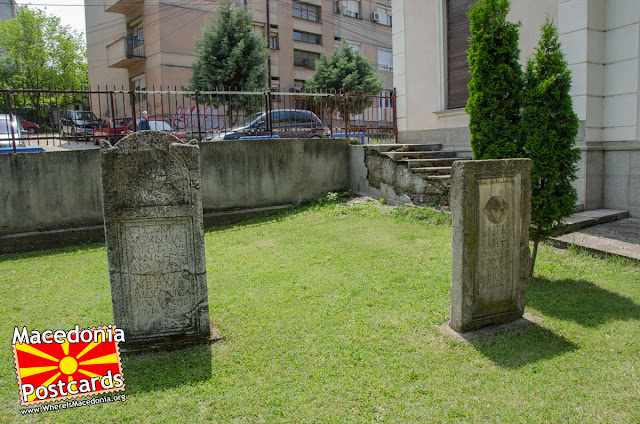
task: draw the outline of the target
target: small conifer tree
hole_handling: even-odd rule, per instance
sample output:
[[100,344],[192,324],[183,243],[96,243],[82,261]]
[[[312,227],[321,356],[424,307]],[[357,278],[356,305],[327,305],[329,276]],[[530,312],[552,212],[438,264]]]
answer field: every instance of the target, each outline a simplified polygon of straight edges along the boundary
[[[340,93],[344,91],[352,93],[375,95],[382,91],[382,84],[369,60],[346,44],[337,48],[331,56],[324,54],[315,62],[315,72],[311,79],[307,81],[305,87],[310,90],[315,90]],[[342,96],[330,103],[332,107],[336,107],[348,122],[351,115],[361,113],[372,104],[371,98],[361,97],[352,97],[346,100]]]
[[466,108],[470,118],[471,146],[476,160],[485,159],[495,159],[521,157],[523,152],[519,137],[519,125],[523,83],[522,69],[518,61],[520,51],[518,45],[520,23],[512,23],[506,20],[510,7],[510,0],[479,0],[470,10],[469,14],[471,35],[468,59],[472,78],[469,84],[469,96]]
[[[196,41],[195,50],[196,56],[192,67],[191,90],[208,91],[236,89],[244,91],[265,90],[267,83],[266,59],[268,55],[265,40],[252,32],[252,19],[250,13],[243,7],[235,7],[229,2],[218,6],[214,23],[209,22],[202,30],[202,38]],[[231,96],[203,96],[201,100],[215,107],[226,104],[230,106],[227,110],[229,122],[233,126],[232,109],[251,113],[260,106],[256,100],[260,96],[244,95],[233,95]]]
[[534,242],[529,276],[533,274],[538,244],[552,234],[563,219],[574,212],[578,195],[571,183],[576,179],[577,164],[581,155],[575,144],[579,126],[578,118],[573,109],[572,99],[569,93],[571,86],[571,75],[558,39],[558,31],[548,17],[546,22],[542,27],[542,35],[534,55],[527,63],[525,93],[523,104],[521,126],[526,158],[532,159],[532,210],[530,238]]

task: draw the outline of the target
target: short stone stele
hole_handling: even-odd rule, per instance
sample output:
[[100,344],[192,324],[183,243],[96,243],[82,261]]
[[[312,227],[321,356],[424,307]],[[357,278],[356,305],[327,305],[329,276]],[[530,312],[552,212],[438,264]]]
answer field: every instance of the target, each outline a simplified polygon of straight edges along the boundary
[[127,344],[141,344],[170,341],[207,339],[210,334],[202,212],[199,148],[196,143],[183,144],[174,136],[156,131],[145,131],[128,136],[112,147],[105,140],[101,144],[101,161],[105,231],[115,324],[124,330]]
[[528,279],[529,259],[529,235],[531,199],[531,161],[527,159],[508,159],[504,160],[461,161],[454,163],[452,171],[451,205],[453,230],[452,249],[452,259],[453,263],[451,293],[450,328],[461,333],[489,325],[511,322],[522,317],[525,305],[525,290]]

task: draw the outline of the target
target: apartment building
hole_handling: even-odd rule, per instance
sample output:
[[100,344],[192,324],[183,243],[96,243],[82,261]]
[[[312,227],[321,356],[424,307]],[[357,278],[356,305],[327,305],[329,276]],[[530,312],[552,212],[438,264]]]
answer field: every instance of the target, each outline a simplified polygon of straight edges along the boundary
[[[85,0],[87,39],[87,54],[90,85],[94,87],[121,87],[139,89],[188,87],[194,55],[194,40],[200,37],[202,28],[213,15],[219,1],[207,0]],[[271,59],[271,88],[283,91],[297,91],[313,75],[316,60],[322,52],[329,54],[344,41],[369,59],[382,79],[385,91],[391,91],[393,86],[393,59],[391,47],[391,0],[353,0],[345,1],[323,0],[246,0],[236,2],[234,7],[246,7],[252,12],[254,32],[265,38],[268,30]],[[269,8],[269,28],[267,28],[267,1]]]
[[17,11],[17,4],[15,0],[0,0],[0,21],[7,20],[11,19],[16,17]]

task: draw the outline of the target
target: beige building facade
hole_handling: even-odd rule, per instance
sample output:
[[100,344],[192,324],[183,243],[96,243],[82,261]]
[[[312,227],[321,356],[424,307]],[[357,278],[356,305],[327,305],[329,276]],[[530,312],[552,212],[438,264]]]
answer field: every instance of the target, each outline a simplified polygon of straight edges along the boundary
[[[559,27],[560,37],[573,78],[572,96],[575,110],[581,122],[577,143],[582,153],[577,186],[580,204],[587,210],[606,208],[629,210],[632,216],[640,217],[640,55],[640,0],[537,0],[512,0],[510,21],[521,21],[520,36],[521,60],[522,64],[533,53],[539,37],[539,29],[548,14]],[[397,106],[399,140],[407,142],[441,142],[446,146],[471,155],[468,117],[462,104],[453,98],[454,88],[466,83],[450,65],[461,57],[455,50],[467,50],[457,44],[459,18],[451,19],[461,7],[468,7],[469,0],[393,0],[393,17],[394,85],[398,93]]]
[[[102,0],[102,7],[94,5],[96,0],[85,0],[87,36],[87,55],[89,70],[89,82],[92,87],[151,89],[185,88],[189,86],[195,39],[200,37],[203,26],[214,15],[217,2],[196,2],[191,4],[176,0]],[[346,42],[369,58],[383,81],[385,91],[392,91],[391,0],[328,1],[316,0],[301,1],[293,0],[279,1],[271,0],[269,4],[270,12],[269,42],[271,55],[272,88],[283,91],[297,91],[313,74],[315,61],[321,53],[331,54],[336,46]],[[254,32],[266,38],[266,12],[267,0],[251,0],[244,2],[236,1],[235,7],[246,7],[252,12]]]

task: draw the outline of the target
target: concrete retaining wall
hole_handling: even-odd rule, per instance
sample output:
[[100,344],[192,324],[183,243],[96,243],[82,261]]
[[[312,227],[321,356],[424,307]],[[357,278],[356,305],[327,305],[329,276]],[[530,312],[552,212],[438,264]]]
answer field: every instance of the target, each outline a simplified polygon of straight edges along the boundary
[[[326,192],[345,188],[349,186],[348,139],[305,139],[301,140],[237,140],[225,142],[201,144],[201,169],[204,212],[212,212],[242,208],[246,209],[295,203],[315,198]],[[33,240],[40,234],[48,240],[42,247],[52,247],[59,239],[61,244],[78,243],[83,236],[74,231],[58,231],[102,225],[102,198],[99,151],[94,149],[0,155],[0,197],[3,207],[0,216],[0,253],[36,248]],[[95,240],[95,227],[86,238]],[[20,240],[30,240],[23,248],[19,248]]]

